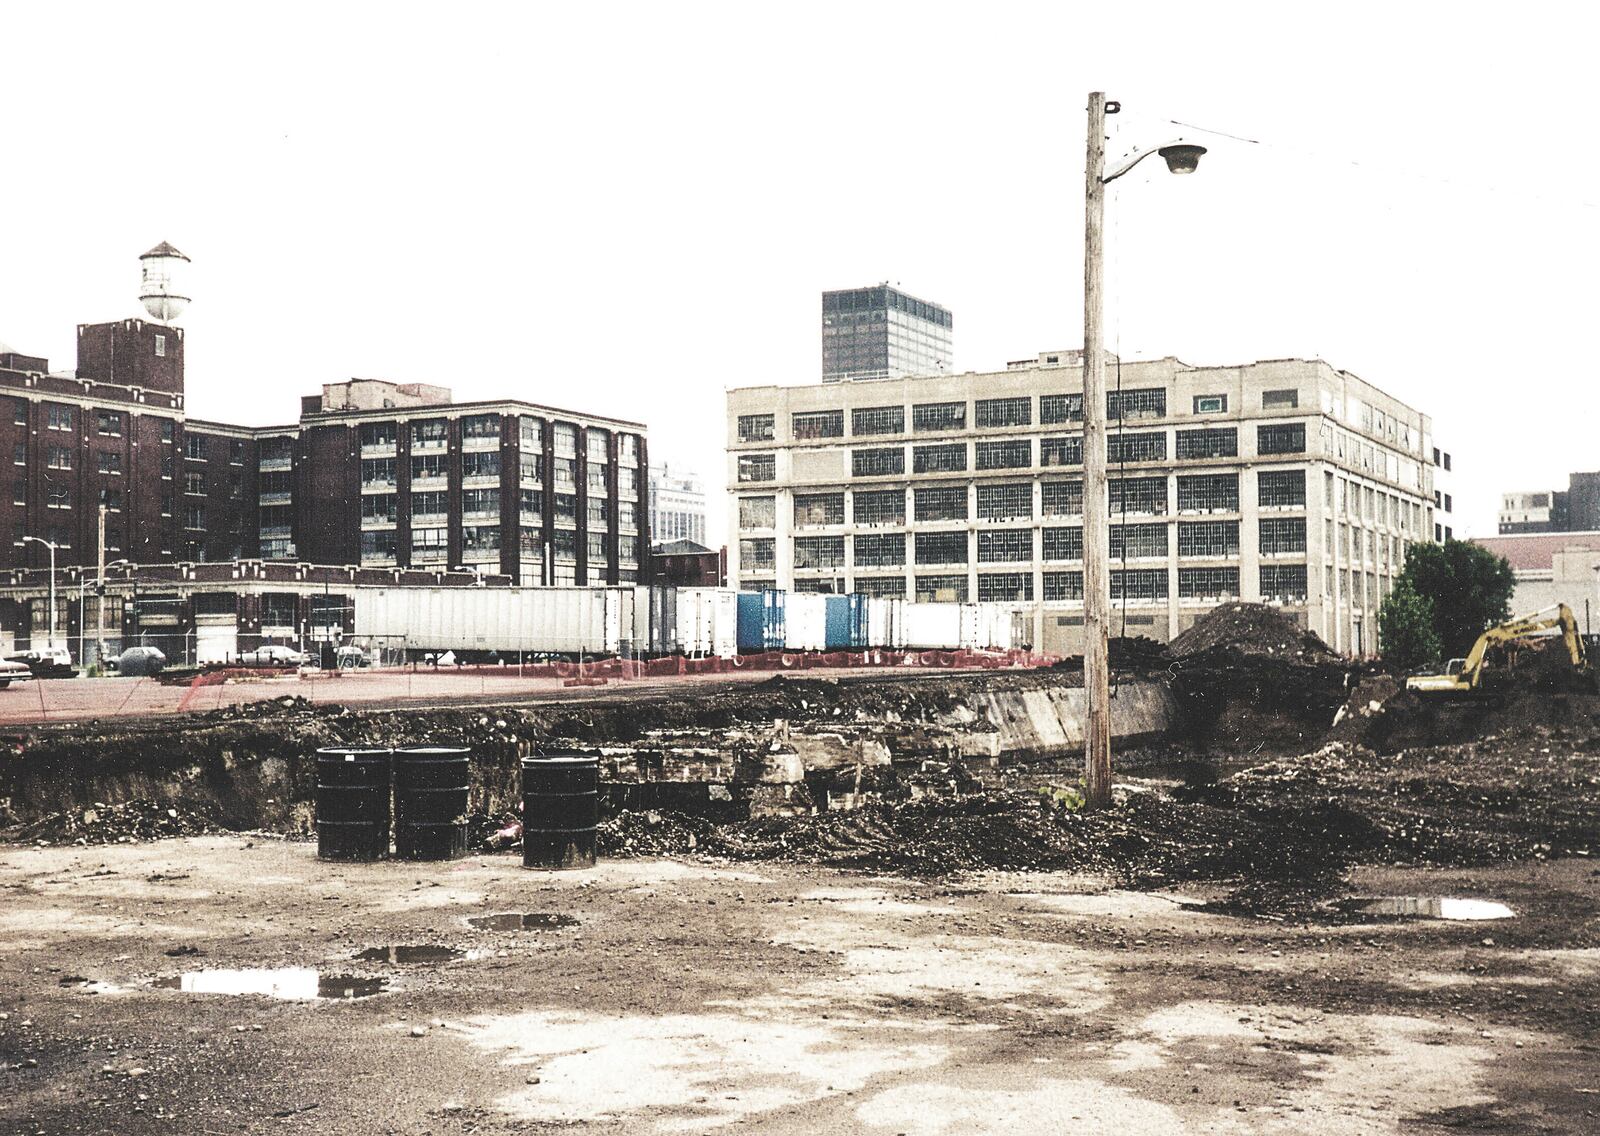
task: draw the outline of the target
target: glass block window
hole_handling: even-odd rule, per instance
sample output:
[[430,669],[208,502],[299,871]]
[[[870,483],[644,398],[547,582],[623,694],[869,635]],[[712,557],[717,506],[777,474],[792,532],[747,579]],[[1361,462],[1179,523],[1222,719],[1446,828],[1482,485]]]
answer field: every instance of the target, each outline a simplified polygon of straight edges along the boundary
[[739,525],[740,529],[771,528],[775,526],[775,498],[771,496],[739,497]]
[[1147,477],[1143,478],[1116,478],[1108,480],[1108,510],[1111,515],[1136,514],[1158,515],[1167,512],[1167,481],[1165,477]]
[[1181,460],[1205,459],[1238,456],[1237,429],[1232,427],[1207,429],[1179,430],[1176,436],[1176,457]]
[[976,426],[980,428],[995,428],[1032,425],[1032,400],[1029,396],[1004,398],[976,400],[974,404],[974,417]]
[[1239,507],[1239,487],[1237,474],[1179,476],[1177,480],[1178,512],[1237,512]]
[[1010,483],[998,485],[979,485],[976,489],[978,518],[984,520],[1007,520],[1032,518],[1033,489],[1031,483]]
[[1299,453],[1304,453],[1306,446],[1305,423],[1266,425],[1257,427],[1257,453],[1261,455]]
[[1162,388],[1149,388],[1107,392],[1107,420],[1166,417],[1166,390]]
[[1264,555],[1274,555],[1305,552],[1307,539],[1305,517],[1264,517],[1259,520],[1259,551]]
[[980,602],[1010,602],[1031,601],[1033,597],[1032,573],[978,573],[978,598]]
[[906,584],[904,576],[858,577],[855,581],[855,592],[872,597],[896,597],[903,598],[906,594]]
[[1112,559],[1151,557],[1165,557],[1168,553],[1168,525],[1164,523],[1144,523],[1127,525],[1116,524],[1110,525],[1110,555]]
[[1167,440],[1165,432],[1157,431],[1124,434],[1114,433],[1107,436],[1107,460],[1111,465],[1126,462],[1157,461],[1165,460],[1167,453]]
[[1040,464],[1047,467],[1056,466],[1078,466],[1082,464],[1082,436],[1068,436],[1046,437],[1040,439]]
[[844,492],[818,494],[795,494],[793,501],[793,516],[795,526],[800,527],[824,525],[840,525],[844,523]]
[[915,577],[915,602],[968,602],[968,585],[967,576],[963,575],[919,575]]
[[1039,396],[1039,419],[1041,424],[1047,425],[1083,421],[1083,402],[1081,394],[1054,394]]
[[953,471],[961,471],[967,469],[967,448],[965,443],[951,443],[947,444],[917,446],[913,448],[913,473]]
[[1260,593],[1263,599],[1288,600],[1304,600],[1308,593],[1307,565],[1302,564],[1262,564],[1260,568]]
[[771,414],[740,415],[737,421],[738,441],[745,442],[768,441],[775,439],[775,416]]
[[1201,522],[1178,522],[1178,550],[1180,557],[1216,557],[1237,556],[1239,552],[1239,521],[1205,521]]
[[739,543],[740,568],[749,571],[776,569],[775,538],[742,538]]
[[906,539],[904,533],[859,534],[853,538],[854,563],[857,568],[866,567],[903,566],[906,562]]
[[1043,601],[1048,602],[1081,601],[1083,597],[1083,584],[1082,571],[1051,571],[1043,573]]
[[983,563],[1006,563],[1031,561],[1033,557],[1032,529],[1024,528],[980,530],[977,535],[978,562]]
[[966,486],[915,487],[914,494],[915,517],[917,521],[952,520],[966,520],[968,516],[968,492]]
[[980,470],[1012,468],[1026,468],[1032,466],[1032,444],[1030,439],[1013,439],[1013,440],[981,442],[976,443],[976,468]]
[[917,432],[940,431],[966,429],[966,402],[945,402],[941,403],[920,404],[913,406],[913,429]]
[[793,413],[791,420],[792,433],[795,440],[842,437],[844,433],[844,420],[843,409]]
[[1235,567],[1214,567],[1210,568],[1179,568],[1179,598],[1214,599],[1236,598],[1239,591],[1239,569]]
[[1165,600],[1169,595],[1168,574],[1165,568],[1143,569],[1113,569],[1110,574],[1110,593],[1113,600],[1146,601]]
[[965,531],[951,532],[921,533],[915,534],[915,556],[917,565],[962,564],[968,563],[968,539]]
[[1081,526],[1061,526],[1059,527],[1047,527],[1042,530],[1042,555],[1044,560],[1051,561],[1082,560],[1083,540]]
[[896,475],[904,474],[905,468],[905,453],[903,447],[896,446],[887,448],[859,449],[852,450],[852,475],[858,477]]
[[1041,483],[1041,511],[1043,516],[1077,516],[1082,514],[1083,496],[1082,482],[1075,480],[1070,481],[1046,481]]
[[851,434],[857,435],[902,434],[905,429],[905,412],[903,406],[884,406],[886,407],[859,408],[852,410],[851,421]]
[[875,491],[854,491],[852,495],[853,523],[857,525],[880,525],[903,524],[906,518],[905,494],[902,489]]
[[1306,505],[1306,483],[1305,470],[1257,471],[1258,504],[1263,508],[1301,507]]
[[743,454],[738,457],[737,478],[742,483],[772,481],[776,479],[775,466],[775,454]]
[[840,536],[823,537],[796,537],[794,541],[794,567],[798,569],[811,569],[841,567],[845,562],[844,538]]

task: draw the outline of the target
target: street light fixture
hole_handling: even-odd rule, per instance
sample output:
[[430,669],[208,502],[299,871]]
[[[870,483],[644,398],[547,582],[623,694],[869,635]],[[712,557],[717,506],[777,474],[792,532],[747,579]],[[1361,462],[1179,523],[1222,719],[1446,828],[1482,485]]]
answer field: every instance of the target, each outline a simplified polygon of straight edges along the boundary
[[1105,161],[1106,115],[1120,111],[1120,104],[1107,101],[1103,91],[1089,95],[1086,171],[1086,212],[1084,282],[1083,411],[1084,524],[1084,677],[1086,712],[1084,784],[1086,805],[1097,808],[1111,801],[1109,633],[1110,616],[1105,367],[1103,343],[1103,234],[1105,186],[1133,169],[1142,159],[1159,152],[1172,174],[1194,173],[1205,147],[1179,140],[1137,152],[1107,172]]
[[48,648],[55,648],[56,614],[56,557],[57,545],[53,542],[33,536],[22,536],[23,542],[34,542],[45,546],[49,550],[50,562],[50,572],[48,602],[49,606],[48,627]]

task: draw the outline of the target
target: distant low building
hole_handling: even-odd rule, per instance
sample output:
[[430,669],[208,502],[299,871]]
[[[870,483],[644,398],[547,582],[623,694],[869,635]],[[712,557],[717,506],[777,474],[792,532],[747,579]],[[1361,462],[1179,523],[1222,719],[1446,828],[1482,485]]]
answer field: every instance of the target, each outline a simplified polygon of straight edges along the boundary
[[654,582],[681,587],[725,587],[727,576],[727,549],[713,550],[691,540],[677,540],[655,545],[651,551]]
[[1564,490],[1545,488],[1510,491],[1503,494],[1498,519],[1498,532],[1502,535],[1542,533],[1588,533],[1600,530],[1600,472],[1574,472],[1569,474],[1568,488]]
[[1511,604],[1512,614],[1524,614],[1563,602],[1573,609],[1582,628],[1589,634],[1592,625],[1600,625],[1600,531],[1561,533],[1524,533],[1478,538],[1474,542],[1505,558],[1514,570],[1516,585]]

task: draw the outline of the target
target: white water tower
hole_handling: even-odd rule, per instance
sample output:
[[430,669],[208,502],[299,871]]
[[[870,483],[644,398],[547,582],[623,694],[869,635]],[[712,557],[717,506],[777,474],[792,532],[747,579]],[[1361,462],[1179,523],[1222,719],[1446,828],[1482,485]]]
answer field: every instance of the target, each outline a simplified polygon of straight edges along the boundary
[[142,272],[140,299],[149,316],[162,323],[171,323],[183,312],[189,302],[187,291],[187,270],[190,259],[169,243],[164,241],[141,256]]

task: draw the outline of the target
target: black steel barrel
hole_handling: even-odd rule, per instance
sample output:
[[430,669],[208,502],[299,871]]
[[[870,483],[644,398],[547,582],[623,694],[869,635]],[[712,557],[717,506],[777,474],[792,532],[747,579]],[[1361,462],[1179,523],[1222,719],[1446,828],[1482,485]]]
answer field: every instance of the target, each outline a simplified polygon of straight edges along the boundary
[[457,747],[408,747],[395,750],[395,853],[398,858],[413,860],[444,860],[458,858],[466,855],[470,749]]
[[325,860],[370,861],[383,859],[388,854],[390,829],[390,749],[341,747],[317,749],[316,821],[318,837],[318,857]]
[[596,863],[596,837],[599,807],[597,757],[573,753],[524,758],[521,764],[522,778],[524,867],[550,870],[591,867]]

